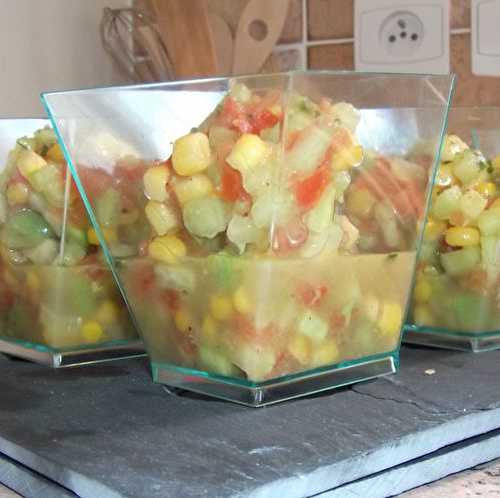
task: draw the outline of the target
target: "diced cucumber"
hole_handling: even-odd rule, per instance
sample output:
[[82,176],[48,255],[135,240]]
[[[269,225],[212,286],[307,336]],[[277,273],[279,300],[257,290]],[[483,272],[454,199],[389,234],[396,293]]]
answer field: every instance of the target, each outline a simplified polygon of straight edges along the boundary
[[488,203],[487,199],[483,197],[480,193],[474,190],[469,190],[461,197],[460,202],[460,208],[462,212],[468,220],[475,220],[483,211]]
[[35,171],[29,175],[29,180],[34,189],[38,192],[42,193],[47,201],[54,207],[64,207],[64,184],[63,177],[59,168],[52,164],[47,164],[47,165]]
[[329,328],[327,322],[320,317],[314,312],[307,310],[299,319],[297,327],[297,331],[301,334],[306,336],[315,342],[320,342],[325,339],[328,333]]
[[208,134],[210,146],[215,149],[217,149],[221,146],[225,144],[234,144],[238,137],[238,133],[228,128],[220,126],[212,126],[209,130]]
[[304,131],[302,136],[298,140],[296,144],[286,153],[284,163],[287,169],[290,173],[295,172],[299,172],[303,173],[310,172],[319,166],[327,151],[331,143],[331,138],[332,134],[329,130],[314,126]]
[[249,380],[257,381],[262,380],[270,373],[274,366],[276,361],[275,354],[269,349],[256,349],[250,345],[240,344],[231,356],[233,363],[243,370],[246,374]]
[[485,236],[496,235],[500,235],[500,208],[495,208],[482,212],[478,219],[478,226],[482,235]]
[[471,247],[467,247],[459,250],[441,254],[441,263],[448,275],[455,276],[459,276],[469,272],[477,265],[481,262],[481,250],[477,247],[473,246]]
[[276,125],[271,128],[267,128],[263,129],[260,133],[260,137],[264,140],[275,144],[279,143],[281,136],[281,125],[282,124],[278,123]]
[[325,232],[331,224],[333,219],[334,207],[336,191],[334,185],[329,185],[323,193],[317,204],[305,216],[305,222],[309,230],[318,233]]
[[454,175],[465,185],[469,184],[477,179],[481,171],[480,165],[477,157],[470,149],[466,149],[453,160],[452,167]]
[[41,149],[44,147],[49,148],[57,142],[56,136],[52,128],[48,126],[45,127],[40,129],[35,132],[33,137],[35,141],[36,140],[38,148]]
[[491,310],[487,299],[480,295],[469,292],[464,292],[455,296],[453,303],[453,309],[457,319],[458,324],[464,331],[471,330],[477,330],[486,329],[488,323]]
[[453,213],[459,209],[460,205],[460,201],[462,194],[460,187],[456,186],[447,189],[440,193],[435,200],[432,209],[432,211],[435,217],[440,220],[447,220]]
[[230,221],[227,228],[227,238],[237,247],[240,254],[244,252],[247,244],[256,243],[259,239],[262,231],[256,227],[251,217],[245,217],[235,214]]
[[223,252],[209,256],[207,260],[207,264],[209,275],[214,281],[215,285],[221,290],[227,291],[231,291],[238,285],[240,276],[237,267],[237,259]]
[[208,238],[213,238],[219,233],[225,231],[228,223],[228,218],[225,203],[219,199],[214,197],[202,197],[187,202],[183,207],[183,217],[184,223],[187,229],[192,235]]
[[215,349],[204,346],[199,347],[199,359],[203,367],[214,373],[227,376],[233,376],[237,374],[238,370],[222,352]]
[[10,249],[27,249],[35,247],[45,240],[54,236],[54,232],[41,215],[29,209],[25,209],[14,214],[7,222],[3,234],[3,241]]
[[66,234],[67,238],[84,247],[85,248],[88,244],[86,231],[85,231],[74,226],[75,225],[68,224],[66,228]]
[[79,243],[71,239],[67,239],[64,248],[64,252],[62,260],[62,264],[65,266],[71,266],[76,265],[80,261],[86,256],[86,246],[83,246]]
[[59,247],[59,243],[53,239],[46,239],[33,249],[27,249],[23,252],[28,258],[31,261],[36,264],[42,264],[40,265],[50,264],[53,262],[57,255]]
[[117,225],[119,221],[121,213],[121,201],[119,192],[113,188],[108,188],[96,201],[96,215],[99,222],[103,227],[113,227]]
[[182,266],[156,264],[154,268],[157,283],[159,287],[192,293],[195,289],[196,283],[196,276],[193,270]]

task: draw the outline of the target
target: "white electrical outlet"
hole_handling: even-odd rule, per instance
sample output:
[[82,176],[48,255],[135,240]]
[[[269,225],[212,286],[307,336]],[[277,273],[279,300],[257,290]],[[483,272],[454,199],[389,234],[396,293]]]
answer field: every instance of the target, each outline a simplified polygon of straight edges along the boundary
[[499,28],[500,14],[500,0],[472,0],[471,9],[471,34],[472,70],[473,74],[478,75],[500,76],[500,32]]
[[355,0],[355,68],[359,71],[448,74],[449,70],[449,0]]

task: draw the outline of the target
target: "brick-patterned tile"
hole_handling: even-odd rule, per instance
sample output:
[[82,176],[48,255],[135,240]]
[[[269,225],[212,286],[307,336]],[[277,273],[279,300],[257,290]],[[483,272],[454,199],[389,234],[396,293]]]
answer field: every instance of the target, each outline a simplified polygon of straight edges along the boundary
[[354,28],[353,13],[354,5],[352,0],[308,0],[308,27],[309,39],[314,40],[334,38],[348,38],[353,37]]
[[315,46],[308,48],[308,60],[310,69],[328,69],[349,70],[354,69],[354,48],[352,43],[345,44],[338,44]]
[[452,35],[450,42],[450,47],[451,69],[457,76],[457,84],[453,103],[456,105],[500,105],[500,79],[493,77],[474,76],[471,71],[470,40],[470,35],[465,34],[463,35]]
[[291,70],[298,69],[302,68],[301,61],[301,53],[297,50],[286,50],[273,52],[267,60],[264,65],[261,72],[265,73],[269,73],[285,71]]

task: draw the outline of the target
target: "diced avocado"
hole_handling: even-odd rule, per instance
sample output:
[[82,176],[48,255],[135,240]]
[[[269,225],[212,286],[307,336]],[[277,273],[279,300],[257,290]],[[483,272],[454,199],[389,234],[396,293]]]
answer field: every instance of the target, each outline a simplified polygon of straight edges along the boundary
[[24,209],[14,214],[9,220],[5,226],[2,239],[6,246],[12,249],[27,249],[35,247],[45,240],[54,236],[54,232],[50,226],[41,215],[29,209]]
[[481,253],[478,247],[473,246],[471,247],[467,247],[459,250],[441,254],[441,262],[447,274],[454,276],[462,275],[472,270],[481,260]]

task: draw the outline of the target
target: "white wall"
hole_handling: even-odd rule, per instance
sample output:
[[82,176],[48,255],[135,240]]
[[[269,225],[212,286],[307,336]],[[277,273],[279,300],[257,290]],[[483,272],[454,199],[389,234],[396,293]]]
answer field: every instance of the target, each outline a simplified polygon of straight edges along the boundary
[[40,116],[44,115],[39,99],[40,92],[46,90],[57,90],[105,85],[124,81],[114,68],[112,61],[102,48],[99,27],[104,6],[117,7],[130,5],[130,0],[0,0],[0,117],[15,117]]

